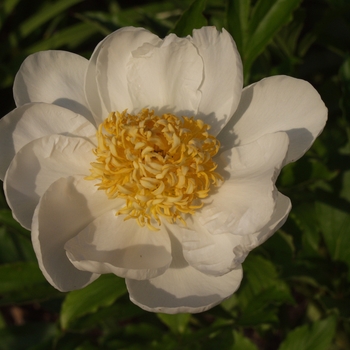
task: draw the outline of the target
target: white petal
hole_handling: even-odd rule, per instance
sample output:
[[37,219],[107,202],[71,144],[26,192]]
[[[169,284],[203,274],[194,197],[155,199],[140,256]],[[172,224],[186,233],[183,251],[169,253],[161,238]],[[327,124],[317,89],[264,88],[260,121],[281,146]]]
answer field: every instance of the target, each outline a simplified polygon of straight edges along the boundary
[[277,192],[274,183],[282,166],[288,147],[288,136],[284,133],[267,134],[258,140],[250,144],[234,148],[221,154],[220,166],[222,167],[222,163],[229,161],[223,172],[218,171],[227,179],[222,186],[205,200],[206,205],[196,213],[199,223],[205,227],[212,234],[229,233],[242,235],[252,233],[257,231],[269,221],[275,207],[275,203]]
[[327,118],[327,110],[317,91],[306,81],[284,76],[275,76],[264,79],[257,83],[249,86],[243,90],[241,101],[236,112],[227,125],[218,137],[222,145],[227,149],[237,145],[249,143],[256,140],[264,134],[281,131],[285,131],[289,135],[290,143],[286,163],[294,161],[301,157],[310,147],[313,142],[323,129]]
[[94,161],[95,157],[92,151],[94,145],[90,142],[82,138],[74,137],[68,137],[61,135],[50,135],[33,141],[24,146],[15,156],[9,167],[5,177],[4,188],[8,203],[16,220],[22,224],[25,228],[30,229],[34,212],[40,198],[52,183],[61,177],[66,177],[72,175],[89,175],[90,162]]
[[284,224],[288,217],[289,213],[291,209],[291,203],[289,198],[278,192],[275,209],[271,218],[267,224],[259,231],[249,235],[240,236],[234,235],[232,238],[232,244],[234,256],[233,266],[241,264],[245,259],[249,252],[266,241],[269,238]]
[[84,86],[85,74],[88,65],[88,61],[84,58],[78,55],[69,52],[61,51],[43,51],[28,56],[22,64],[15,78],[13,91],[17,107],[27,103],[34,102],[43,102],[58,105],[80,114],[87,118],[90,122],[95,123],[85,98]]
[[126,279],[126,283],[130,296],[131,301],[147,311],[167,313],[171,314],[191,312],[190,313],[202,312],[213,307],[232,295],[236,291],[240,284],[242,277],[242,270],[241,266],[222,276],[217,277],[204,274],[188,265],[182,254],[181,244],[178,239],[171,235],[173,260],[169,269],[163,274],[153,279],[140,281],[131,279]]
[[[134,107],[132,97],[129,93],[127,74],[127,65],[131,57],[131,52],[145,43],[154,45],[161,41],[157,36],[142,28],[137,28],[127,27],[116,31],[110,35],[98,46],[90,60],[89,73],[87,82],[93,83],[90,75],[95,75],[97,82],[99,94],[107,111],[122,111],[126,109],[131,113]],[[100,115],[100,122],[108,116],[106,115]],[[89,100],[90,100],[91,93],[88,92]],[[103,107],[100,112],[104,112]]]
[[227,234],[222,234],[212,235],[196,221],[196,216],[193,217],[194,222],[189,225],[192,229],[182,229],[182,244],[185,259],[191,266],[204,273],[216,276],[225,274],[240,265],[244,260],[250,251],[263,243],[275,232],[283,225],[287,218],[291,208],[291,204],[289,198],[278,192],[275,208],[271,218],[267,223],[260,231],[245,235]]
[[133,107],[138,110],[147,107],[155,110],[156,114],[168,113],[172,113],[179,116],[183,115],[192,116],[196,116],[201,95],[199,88],[203,78],[203,62],[196,49],[189,39],[185,38],[178,38],[175,34],[170,34],[158,45],[147,43],[132,52],[132,56],[127,67],[127,76],[129,84],[129,89]]
[[7,169],[15,154],[25,145],[31,141],[50,134],[63,134],[71,136],[94,137],[96,133],[96,128],[82,116],[59,106],[41,103],[34,103],[25,105],[15,109],[0,120],[0,148],[3,152],[0,152],[0,178],[3,180]]
[[215,276],[219,276],[229,273],[235,266],[233,263],[234,257],[232,243],[232,235],[227,233],[214,235],[210,234],[207,229],[196,221],[196,216],[193,216],[194,222],[188,224],[189,228],[182,228],[181,236],[184,257],[189,264],[196,269],[206,274]]
[[32,228],[32,239],[33,245],[41,270],[48,281],[56,288],[62,291],[68,291],[81,288],[90,283],[100,275],[76,269],[71,263],[67,257],[64,247],[65,243],[76,235],[91,222],[99,216],[115,207],[121,206],[119,201],[109,200],[104,192],[97,189],[94,182],[85,180],[83,177],[75,176],[77,177],[62,178],[53,183],[41,198],[34,214]]
[[163,273],[169,266],[172,259],[171,255],[170,240],[163,224],[160,228],[160,231],[156,232],[150,230],[146,227],[140,227],[136,220],[132,219],[125,221],[123,216],[117,216],[111,211],[99,217],[86,227],[76,236],[66,243],[65,248],[67,251],[67,255],[75,267],[81,270],[103,274],[104,273],[113,273],[121,277],[136,279],[146,279],[153,278]]
[[233,114],[236,109],[240,99],[243,83],[243,72],[241,59],[231,35],[224,29],[221,33],[214,27],[204,27],[193,31],[193,43],[198,49],[199,54],[202,58],[204,63],[204,80],[200,88],[202,95],[199,107],[198,117],[211,126],[210,133],[216,136],[226,124]]

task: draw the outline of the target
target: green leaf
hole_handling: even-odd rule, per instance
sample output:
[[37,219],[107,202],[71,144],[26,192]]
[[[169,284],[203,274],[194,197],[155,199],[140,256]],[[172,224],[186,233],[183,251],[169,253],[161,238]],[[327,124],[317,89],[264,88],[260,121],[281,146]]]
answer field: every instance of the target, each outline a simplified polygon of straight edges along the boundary
[[188,324],[191,317],[191,315],[189,314],[174,314],[176,315],[168,314],[157,314],[158,318],[166,325],[168,326],[173,333],[178,334],[183,334],[186,329]]
[[238,51],[242,54],[244,52],[248,38],[249,23],[250,5],[250,0],[228,0],[227,7],[227,27],[229,31],[233,37],[237,45]]
[[68,8],[84,0],[61,0],[54,2],[46,3],[42,8],[31,17],[22,23],[19,28],[19,31],[22,38],[26,37],[44,23],[54,18],[61,13],[62,13]]
[[241,349],[248,350],[258,350],[255,344],[254,344],[247,338],[243,336],[243,335],[236,331],[233,332],[234,336],[234,346],[230,349],[233,350],[243,350]]
[[331,256],[335,260],[339,260],[345,262],[348,266],[348,275],[350,279],[350,214],[329,204],[318,202],[317,201],[316,206],[320,228],[327,247]]
[[112,305],[117,299],[126,293],[126,289],[124,279],[119,278],[112,274],[99,276],[101,277],[83,289],[71,292],[67,296],[63,303],[60,318],[61,325],[64,330],[72,326],[76,320],[85,315],[94,313],[101,308]]
[[33,262],[17,262],[17,263],[2,265],[0,267],[0,296],[1,294],[0,305],[5,305],[18,302],[32,302],[47,298],[61,295],[61,293],[48,284],[39,268],[37,263]]
[[255,60],[263,51],[267,45],[281,28],[291,20],[294,10],[298,7],[302,0],[259,0],[253,9],[251,19],[249,23],[249,38],[246,46],[244,50],[241,54],[243,59],[243,64],[245,72],[249,72],[251,66]]
[[280,350],[328,350],[333,338],[335,334],[336,326],[336,318],[332,316],[324,320],[315,322],[311,325],[304,325],[295,329],[289,333],[285,340],[278,349]]
[[174,29],[171,31],[180,37],[184,37],[188,35],[192,34],[193,29],[198,29],[202,27],[207,25],[207,19],[203,16],[203,12],[206,6],[206,0],[195,0],[189,8],[185,11],[176,24]]
[[73,49],[91,38],[91,34],[92,35],[98,32],[98,29],[93,25],[89,23],[79,23],[71,26],[59,31],[51,37],[47,39],[42,40],[26,49],[24,53],[29,54],[40,51],[51,49],[56,49],[65,46],[69,49]]

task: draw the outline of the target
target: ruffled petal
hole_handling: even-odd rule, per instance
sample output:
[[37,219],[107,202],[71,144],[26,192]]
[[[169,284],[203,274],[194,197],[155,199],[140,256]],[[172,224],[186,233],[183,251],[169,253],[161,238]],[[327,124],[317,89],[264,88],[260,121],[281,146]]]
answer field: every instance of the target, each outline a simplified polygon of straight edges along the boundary
[[256,140],[265,134],[281,131],[285,131],[289,137],[289,148],[286,163],[294,161],[300,158],[310,147],[316,138],[324,128],[327,117],[327,109],[317,92],[308,82],[290,77],[286,76],[274,76],[262,80],[245,88],[243,91],[240,103],[236,112],[227,125],[218,136],[218,138],[223,146],[227,149],[252,142]]
[[[87,83],[93,85],[94,75],[97,82],[98,93],[102,100],[103,109],[96,109],[95,113],[107,111],[121,111],[128,109],[129,113],[133,112],[135,106],[129,91],[127,75],[128,68],[128,64],[132,56],[132,51],[146,43],[151,45],[155,45],[161,41],[157,36],[142,28],[125,27],[116,31],[104,39],[104,41],[97,47],[90,60],[87,78]],[[89,101],[93,92],[97,97],[96,90],[88,91],[94,87],[90,87],[86,90]],[[97,123],[101,123],[108,115],[97,115]]]
[[188,38],[178,38],[175,34],[170,34],[158,45],[147,43],[132,52],[132,56],[127,66],[127,77],[132,104],[135,109],[139,110],[146,107],[155,110],[156,114],[171,113],[180,116],[182,115],[193,116],[197,114],[199,104],[201,95],[199,88],[203,80],[203,63],[202,58],[198,55],[198,51]]
[[84,87],[85,73],[89,62],[84,58],[78,55],[68,52],[62,51],[43,51],[31,55],[24,60],[15,78],[13,90],[14,92],[14,98],[17,106],[21,106],[28,103],[35,102],[43,102],[57,105],[66,108],[87,118],[90,122],[95,123],[86,101]]
[[131,278],[139,280],[153,278],[165,272],[172,260],[170,243],[170,239],[163,225],[158,232],[151,231],[146,227],[140,227],[135,219],[125,221],[125,216],[117,216],[111,211],[99,217],[86,227],[76,236],[66,243],[65,248],[67,251],[67,255],[75,267],[81,270],[93,272],[101,274],[108,273],[113,273],[121,277]]
[[171,314],[180,313],[194,313],[206,311],[229,297],[236,291],[240,284],[242,277],[242,270],[241,266],[222,276],[217,277],[208,275],[201,272],[190,266],[184,258],[181,246],[180,240],[171,234],[173,260],[169,269],[163,274],[153,279],[140,281],[131,279],[126,279],[126,283],[130,296],[131,301],[140,307],[147,311],[167,313]]
[[250,251],[263,243],[284,224],[291,209],[291,204],[289,198],[278,192],[274,211],[270,219],[267,223],[260,231],[244,235],[240,235],[227,233],[212,235],[202,226],[197,221],[194,215],[192,224],[187,225],[191,228],[183,228],[181,234],[182,239],[183,253],[186,260],[190,265],[203,273],[218,276],[225,274],[238,266],[243,262]]
[[210,133],[216,136],[226,124],[233,114],[237,107],[240,99],[243,83],[243,72],[241,59],[231,35],[224,29],[220,32],[214,27],[204,27],[193,31],[193,43],[197,48],[200,56],[202,57],[204,65],[204,80],[200,88],[202,94],[198,112],[198,117],[211,126]]
[[41,137],[52,134],[63,134],[69,136],[77,136],[90,138],[95,136],[96,132],[96,128],[82,116],[59,106],[41,103],[32,103],[17,108],[5,116],[0,121],[0,148],[3,152],[0,152],[0,177],[3,181],[7,169],[16,153],[25,145],[30,142]]
[[76,269],[67,257],[64,245],[91,222],[101,215],[110,210],[121,205],[120,201],[116,200],[109,200],[104,192],[97,189],[94,181],[88,181],[78,175],[77,177],[61,178],[52,184],[41,198],[33,216],[32,233],[32,239],[33,245],[41,270],[48,281],[56,288],[62,291],[68,291],[81,288],[95,280],[100,275]]
[[291,202],[289,198],[278,192],[277,196],[275,209],[270,220],[268,222],[260,231],[250,234],[242,236],[238,235],[233,235],[231,239],[231,243],[233,248],[233,253],[234,257],[233,261],[232,266],[240,265],[245,259],[249,252],[263,243],[269,238],[284,224],[288,217],[289,213],[291,209]]
[[87,176],[89,173],[90,162],[94,161],[95,157],[92,151],[94,145],[90,142],[82,138],[76,138],[59,135],[51,135],[33,141],[24,146],[15,156],[9,167],[5,177],[4,188],[8,203],[12,210],[13,216],[21,225],[29,230],[31,226],[33,214],[40,198],[52,183],[61,177],[65,177],[73,175],[83,175]]
[[205,227],[211,234],[229,233],[243,235],[258,231],[269,221],[274,210],[277,193],[274,183],[283,164],[288,148],[288,137],[285,132],[265,135],[253,143],[235,148],[221,153],[219,163],[219,172],[227,179],[220,188],[206,199],[204,207],[197,213],[199,223]]

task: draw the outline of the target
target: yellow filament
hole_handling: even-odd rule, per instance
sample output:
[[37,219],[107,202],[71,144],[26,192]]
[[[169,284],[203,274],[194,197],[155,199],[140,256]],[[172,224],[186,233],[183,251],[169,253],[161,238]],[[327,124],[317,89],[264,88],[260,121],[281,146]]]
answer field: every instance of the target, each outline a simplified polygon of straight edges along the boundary
[[116,215],[126,215],[125,220],[134,218],[140,226],[146,226],[153,230],[157,230],[154,223],[161,224],[160,217],[164,217],[169,223],[174,223],[178,220],[185,224],[182,214],[192,214],[203,205],[200,200],[208,196],[211,184],[217,185],[222,178],[215,170],[217,166],[212,159],[218,152],[220,145],[218,140],[207,132],[210,127],[201,120],[185,117],[179,118],[171,114],[165,114],[157,117],[152,110],[145,109],[137,115],[131,115],[126,112],[112,112],[99,127],[97,133],[98,146],[94,151],[96,162],[92,163],[91,175],[85,178],[88,180],[99,179],[98,189],[105,190],[109,199],[120,198],[125,199],[125,205]]

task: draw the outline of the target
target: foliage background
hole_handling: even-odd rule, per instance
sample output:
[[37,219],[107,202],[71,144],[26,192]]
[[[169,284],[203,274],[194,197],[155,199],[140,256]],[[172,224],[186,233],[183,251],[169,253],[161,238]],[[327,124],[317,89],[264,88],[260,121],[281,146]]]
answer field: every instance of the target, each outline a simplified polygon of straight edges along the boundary
[[171,31],[183,36],[206,24],[228,29],[236,41],[244,63],[246,85],[269,75],[284,74],[307,80],[319,91],[329,110],[329,120],[325,130],[305,157],[284,169],[278,181],[279,189],[293,200],[293,209],[287,222],[280,231],[259,248],[253,251],[244,263],[244,279],[237,293],[217,307],[202,314],[161,315],[144,312],[129,301],[123,280],[111,275],[105,275],[83,290],[67,293],[59,293],[47,283],[38,268],[30,240],[30,234],[14,221],[2,195],[0,199],[0,350],[39,349],[158,349],[305,350],[350,349],[350,127],[350,2],[346,0],[185,0],[101,0],[44,0],[40,1],[0,0],[0,84],[1,94],[0,115],[4,115],[14,108],[11,88],[15,74],[24,58],[33,52],[50,49],[61,49],[75,52],[88,58],[96,45],[105,35],[122,26],[143,26],[162,37]]

